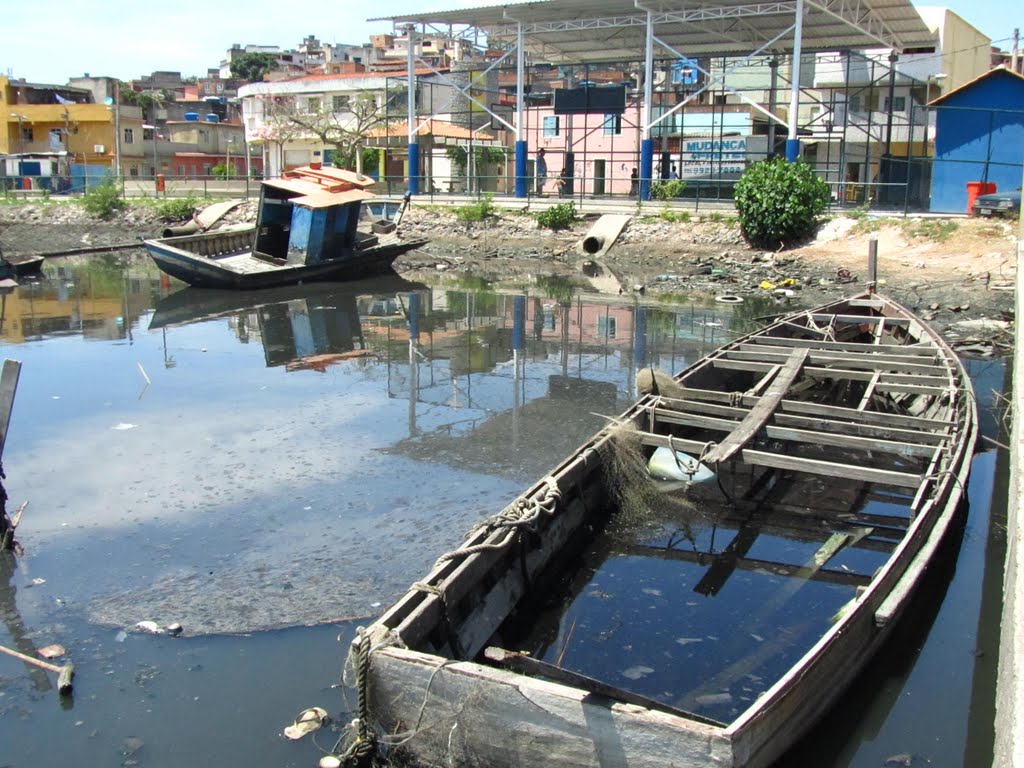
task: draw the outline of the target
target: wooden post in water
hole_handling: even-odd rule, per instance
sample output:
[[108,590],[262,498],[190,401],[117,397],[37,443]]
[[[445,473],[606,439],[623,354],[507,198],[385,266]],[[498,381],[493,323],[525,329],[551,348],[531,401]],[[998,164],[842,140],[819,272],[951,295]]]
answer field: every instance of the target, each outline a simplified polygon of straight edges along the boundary
[[869,239],[868,250],[868,268],[867,289],[869,293],[875,293],[877,284],[877,261],[878,243],[876,238],[873,237]]
[[[18,381],[22,362],[9,359],[5,359],[0,376],[0,468],[2,468],[2,457]],[[5,507],[6,493],[0,483],[0,551],[11,549],[14,545],[14,525],[8,518]]]

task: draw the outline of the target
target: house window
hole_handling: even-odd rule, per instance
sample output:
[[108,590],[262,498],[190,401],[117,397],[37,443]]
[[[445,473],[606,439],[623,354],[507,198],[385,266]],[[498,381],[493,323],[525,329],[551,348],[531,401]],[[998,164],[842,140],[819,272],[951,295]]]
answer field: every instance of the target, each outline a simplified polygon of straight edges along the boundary
[[849,98],[849,105],[850,111],[855,112],[862,112],[862,100],[860,94],[852,94]]
[[332,112],[340,112],[347,111],[350,103],[350,97],[347,95],[334,95],[332,98]]
[[727,104],[727,94],[716,94],[714,97],[714,105],[719,106],[723,106]]
[[605,114],[603,122],[603,135],[617,135],[621,134],[621,115],[617,114]]
[[608,339],[612,339],[616,337],[616,318],[613,316],[599,316],[597,326],[598,335]]
[[559,116],[544,116],[542,122],[543,137],[554,137],[559,135],[560,121]]
[[322,99],[318,97],[310,97],[307,101],[307,108],[309,113],[317,113],[321,111]]
[[186,175],[186,169],[184,165],[179,165],[178,168],[178,173],[181,177]]
[[203,175],[208,176],[211,174],[211,165],[209,164],[204,164],[203,167]]
[[124,144],[134,144],[134,128],[123,128],[124,138]]
[[129,169],[129,176],[135,178],[133,177],[138,177],[139,173],[138,168],[137,166],[131,166]]
[[887,96],[884,101],[884,110],[887,112],[906,112],[906,96],[894,96],[892,102],[892,107],[890,110],[890,100]]
[[198,133],[199,141],[200,144],[208,144],[210,139],[209,138],[209,132],[204,129],[200,129]]
[[22,125],[21,134],[22,141],[26,142],[30,142],[34,141],[34,137],[33,128],[30,126]]

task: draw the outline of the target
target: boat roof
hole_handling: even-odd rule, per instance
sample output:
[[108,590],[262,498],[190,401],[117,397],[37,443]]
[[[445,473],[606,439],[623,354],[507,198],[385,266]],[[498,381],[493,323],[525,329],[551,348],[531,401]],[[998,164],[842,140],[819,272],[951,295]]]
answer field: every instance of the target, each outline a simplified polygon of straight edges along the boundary
[[295,194],[299,196],[291,199],[292,203],[314,208],[345,204],[373,198],[374,194],[365,190],[374,183],[374,179],[363,174],[339,168],[303,166],[284,172],[281,178],[265,180],[263,185]]

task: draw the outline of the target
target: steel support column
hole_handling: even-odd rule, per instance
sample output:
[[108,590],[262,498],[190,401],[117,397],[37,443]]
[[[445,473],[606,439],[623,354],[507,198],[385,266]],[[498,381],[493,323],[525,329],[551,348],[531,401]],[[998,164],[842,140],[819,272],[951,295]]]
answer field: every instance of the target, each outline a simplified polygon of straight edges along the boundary
[[408,80],[407,99],[407,129],[408,151],[408,192],[412,195],[420,195],[419,158],[419,148],[417,134],[415,96],[416,83],[415,66],[415,28],[413,24],[406,25],[407,39],[407,76]]
[[524,95],[525,89],[525,55],[523,41],[522,22],[517,25],[516,76],[515,167],[515,197],[520,198],[528,197],[527,158],[528,142],[524,131],[525,119]]
[[798,114],[800,99],[800,88],[803,20],[804,12],[804,0],[797,0],[792,59],[791,94],[788,121],[788,136],[786,146],[786,159],[791,162],[796,161],[800,154],[800,144],[798,136]]
[[651,135],[652,123],[652,107],[654,74],[653,69],[653,47],[654,43],[653,20],[653,15],[651,11],[647,11],[646,18],[646,31],[644,73],[644,94],[642,128],[642,133],[638,196],[639,200],[650,200],[650,190],[653,171],[653,140]]

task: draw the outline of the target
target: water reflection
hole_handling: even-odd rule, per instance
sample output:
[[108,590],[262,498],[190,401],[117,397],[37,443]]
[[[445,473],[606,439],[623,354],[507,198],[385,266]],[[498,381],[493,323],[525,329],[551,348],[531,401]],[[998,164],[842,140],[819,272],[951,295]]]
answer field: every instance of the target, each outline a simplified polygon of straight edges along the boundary
[[[79,668],[76,712],[63,713],[32,671],[10,658],[1,671],[0,729],[9,762],[17,765],[121,762],[123,739],[136,736],[147,744],[136,758],[152,768],[182,764],[315,765],[320,755],[312,742],[285,743],[279,732],[303,707],[320,703],[345,722],[345,703],[331,687],[345,649],[334,626],[231,637],[229,633],[349,618],[363,623],[390,602],[479,519],[499,509],[633,399],[635,371],[647,365],[678,371],[759,317],[779,310],[769,301],[732,307],[699,302],[665,306],[582,295],[562,282],[504,291],[477,280],[443,285],[313,286],[210,309],[162,280],[145,257],[47,263],[41,283],[16,287],[2,306],[4,353],[25,362],[4,460],[12,499],[32,501],[18,536],[27,549],[14,572],[0,572],[0,601],[6,645],[63,643]],[[872,767],[901,752],[937,756],[959,755],[972,692],[973,628],[990,485],[983,453],[972,477],[972,516],[949,594],[919,658],[923,632],[913,631],[906,654],[881,657],[877,676],[836,715],[837,732],[826,732],[802,764]],[[698,520],[685,529],[663,524],[635,530],[629,546],[610,552],[605,570],[578,587],[583,598],[603,607],[625,568],[650,568],[653,576],[641,598],[651,605],[677,597],[688,610],[705,610],[752,579],[775,579],[783,533],[750,515]],[[186,625],[183,639],[117,633],[143,618]],[[796,601],[855,588],[820,570]],[[685,628],[657,640],[679,657],[693,637]],[[548,647],[556,654],[570,628],[557,615]],[[586,612],[597,634],[611,626],[610,614]],[[788,562],[801,563],[809,543],[799,541]],[[981,383],[974,372],[979,399],[1002,380]],[[141,364],[153,382],[140,400]],[[871,558],[873,549],[847,549],[849,558]],[[862,730],[851,733],[852,710],[864,717]],[[934,606],[910,628],[919,630],[932,620]],[[851,570],[864,572],[867,560],[845,560]],[[692,576],[686,585],[676,581],[680,566]]]

